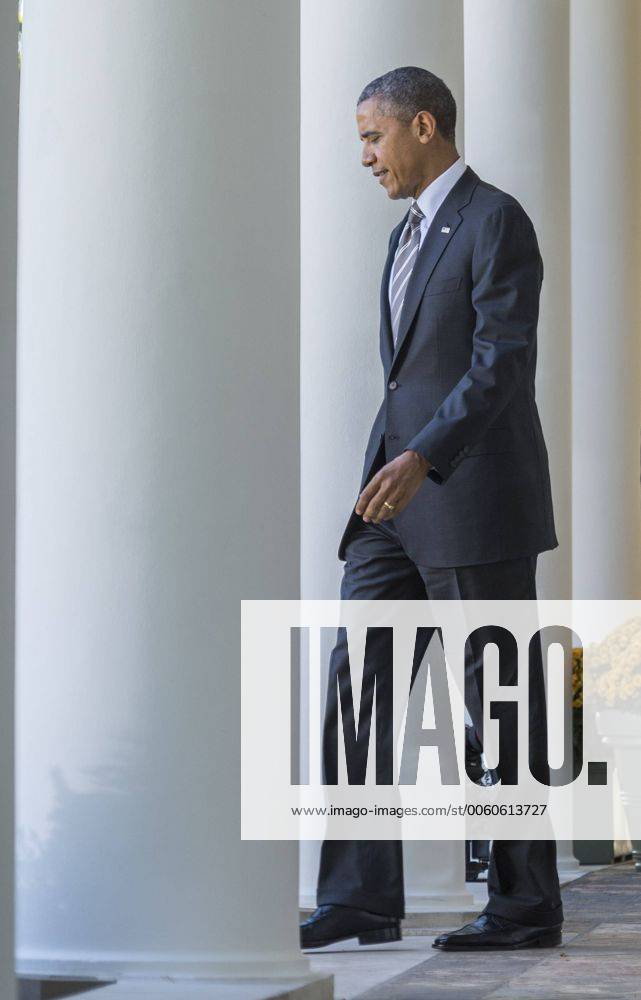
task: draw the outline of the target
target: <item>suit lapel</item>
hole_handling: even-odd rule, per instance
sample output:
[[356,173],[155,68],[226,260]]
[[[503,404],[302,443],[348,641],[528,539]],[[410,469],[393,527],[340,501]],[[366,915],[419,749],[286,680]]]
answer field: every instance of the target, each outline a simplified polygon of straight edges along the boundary
[[393,231],[390,240],[390,247],[383,273],[380,294],[381,338],[381,350],[385,367],[390,368],[394,349],[389,299],[389,283],[392,266],[399,240],[404,228],[409,214],[409,210]]
[[[468,204],[479,179],[475,172],[468,166],[446,197],[436,213],[420,248],[407,288],[401,313],[399,330],[396,348],[393,352],[391,364],[395,363],[411,325],[420,301],[436,265],[463,219],[460,210]],[[388,258],[386,272],[388,280],[392,262]],[[387,323],[392,344],[391,320],[388,318]],[[387,307],[387,318],[389,315],[389,301]],[[393,245],[395,252],[398,238]]]

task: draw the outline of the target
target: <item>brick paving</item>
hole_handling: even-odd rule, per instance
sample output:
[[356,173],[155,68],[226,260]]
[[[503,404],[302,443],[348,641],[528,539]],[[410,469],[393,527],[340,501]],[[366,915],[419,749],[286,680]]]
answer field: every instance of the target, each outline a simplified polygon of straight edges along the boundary
[[[358,995],[358,1000],[556,1000],[602,998],[609,1000],[641,1000],[641,873],[635,871],[632,863],[621,863],[583,876],[563,889],[565,921],[562,946],[554,949],[480,953],[438,953],[401,974]],[[432,926],[422,932],[430,937],[439,932]],[[421,933],[420,929],[412,928],[411,934]]]

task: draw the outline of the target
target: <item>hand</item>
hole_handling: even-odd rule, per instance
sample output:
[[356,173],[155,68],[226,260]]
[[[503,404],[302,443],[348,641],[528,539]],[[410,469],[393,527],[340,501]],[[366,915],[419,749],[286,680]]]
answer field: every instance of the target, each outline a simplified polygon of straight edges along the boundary
[[417,492],[431,466],[425,458],[414,451],[407,450],[380,469],[361,493],[355,508],[356,513],[362,515],[364,521],[378,523],[398,515],[409,503]]

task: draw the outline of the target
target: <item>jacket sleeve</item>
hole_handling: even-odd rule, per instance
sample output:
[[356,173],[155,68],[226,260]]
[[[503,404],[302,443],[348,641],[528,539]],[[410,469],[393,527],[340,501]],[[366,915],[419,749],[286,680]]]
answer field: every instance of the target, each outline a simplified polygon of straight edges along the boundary
[[536,354],[536,334],[543,266],[534,229],[525,211],[516,203],[500,206],[483,221],[472,256],[472,304],[476,313],[471,366],[445,398],[428,423],[406,444],[405,449],[416,451],[428,460],[433,467],[427,475],[439,484],[446,481],[470,449],[478,443],[508,402]]

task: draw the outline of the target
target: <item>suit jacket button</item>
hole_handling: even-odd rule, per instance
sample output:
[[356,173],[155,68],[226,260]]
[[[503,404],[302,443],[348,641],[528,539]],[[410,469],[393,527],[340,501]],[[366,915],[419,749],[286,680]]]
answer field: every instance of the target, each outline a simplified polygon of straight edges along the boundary
[[389,382],[388,387],[390,390],[394,390],[397,388],[398,384],[395,380],[393,380]]

